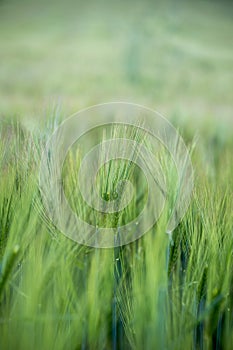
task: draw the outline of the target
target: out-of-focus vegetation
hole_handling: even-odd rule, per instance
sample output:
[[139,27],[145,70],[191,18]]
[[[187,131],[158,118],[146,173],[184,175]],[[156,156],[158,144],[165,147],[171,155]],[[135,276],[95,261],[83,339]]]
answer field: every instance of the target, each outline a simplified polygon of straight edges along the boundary
[[66,114],[92,104],[113,100],[128,100],[151,106],[170,116],[177,115],[181,118],[186,118],[198,120],[208,117],[219,120],[225,119],[229,120],[232,116],[233,74],[232,22],[233,8],[231,2],[203,1],[137,1],[103,2],[90,1],[84,2],[71,0],[65,1],[19,1],[9,0],[0,2],[0,93],[1,99],[0,110],[1,114],[22,114],[39,118],[48,104],[55,101],[63,106]]

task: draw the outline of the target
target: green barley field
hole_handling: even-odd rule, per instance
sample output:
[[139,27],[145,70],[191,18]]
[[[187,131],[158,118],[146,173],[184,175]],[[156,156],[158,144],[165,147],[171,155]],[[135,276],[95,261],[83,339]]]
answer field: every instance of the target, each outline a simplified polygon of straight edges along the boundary
[[[121,1],[117,2],[60,0],[56,1],[0,0],[0,255],[0,350],[105,350],[112,349],[231,350],[233,346],[233,113],[233,5],[231,1]],[[168,219],[174,204],[171,195],[159,220],[146,234],[131,243],[113,248],[95,248],[76,242],[62,233],[49,216],[45,208],[39,180],[40,164],[45,146],[58,126],[71,115],[84,108],[109,101],[126,101],[146,106],[163,114],[177,129],[185,142],[191,158],[194,174],[194,186],[189,207],[183,218],[171,233],[166,233]],[[151,145],[137,127],[124,127],[115,125],[98,129],[80,140],[67,154],[62,171],[62,181],[66,197],[74,212],[81,214],[83,220],[89,221],[98,227],[112,227],[116,229],[134,219],[143,208],[148,196],[146,181],[135,163],[119,159],[108,162],[98,171],[97,182],[100,197],[108,204],[116,199],[117,183],[130,180],[134,187],[134,198],[126,209],[117,213],[97,213],[84,202],[78,187],[78,171],[89,146],[121,137],[130,138],[140,145]],[[176,193],[176,179],[173,169],[167,166],[168,157],[166,152],[159,152],[159,160],[164,166],[170,192]],[[150,220],[156,206],[156,197],[142,219],[146,222]],[[50,177],[46,177],[48,189],[53,185],[52,171]],[[85,192],[91,197],[87,181]],[[59,206],[59,199],[51,204]]]

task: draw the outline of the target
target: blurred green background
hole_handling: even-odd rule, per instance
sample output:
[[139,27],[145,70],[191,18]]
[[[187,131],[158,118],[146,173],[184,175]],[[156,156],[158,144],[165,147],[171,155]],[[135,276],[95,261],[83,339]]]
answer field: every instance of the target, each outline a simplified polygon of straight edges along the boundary
[[143,104],[159,111],[167,117],[172,119],[176,118],[197,125],[208,120],[215,121],[215,125],[225,125],[224,133],[232,126],[233,86],[233,1],[121,1],[117,2],[95,1],[30,1],[0,0],[0,117],[17,115],[26,119],[42,117],[49,105],[60,105],[66,116],[80,109],[98,103],[121,100]]

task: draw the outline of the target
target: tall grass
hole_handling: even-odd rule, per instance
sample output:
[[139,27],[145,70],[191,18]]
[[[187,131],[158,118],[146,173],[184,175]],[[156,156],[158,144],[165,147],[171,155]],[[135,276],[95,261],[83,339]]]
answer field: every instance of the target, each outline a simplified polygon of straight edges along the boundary
[[[232,209],[232,141],[221,144],[212,142],[211,135],[207,135],[205,142],[200,141],[193,155],[193,161],[196,171],[196,186],[188,212],[170,238],[165,232],[167,219],[165,211],[154,228],[139,240],[120,248],[110,249],[96,249],[83,246],[63,236],[49,220],[44,212],[38,185],[39,162],[42,148],[49,135],[48,128],[42,128],[40,132],[32,134],[24,130],[18,122],[1,123],[0,160],[0,262],[0,349],[7,349],[162,349],[231,349],[233,342],[233,252]],[[132,179],[139,190],[129,209],[120,216],[104,216],[98,220],[103,225],[117,225],[134,217],[145,201],[146,191],[139,170],[126,162],[112,162],[102,168],[99,177],[101,194],[108,201],[114,196],[116,179]],[[82,208],[84,217],[89,218],[88,208],[84,206],[75,187],[82,149],[69,153],[63,170],[65,191],[74,210]],[[212,163],[207,163],[209,143],[212,145]],[[117,137],[119,130],[105,131],[104,138],[110,134]],[[136,130],[126,130],[135,140],[138,136]]]

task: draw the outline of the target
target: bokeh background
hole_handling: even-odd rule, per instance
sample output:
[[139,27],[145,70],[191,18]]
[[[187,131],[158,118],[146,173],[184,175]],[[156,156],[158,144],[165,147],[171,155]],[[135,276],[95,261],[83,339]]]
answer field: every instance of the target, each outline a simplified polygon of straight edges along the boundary
[[189,124],[196,128],[222,130],[222,134],[227,137],[232,126],[233,86],[233,1],[119,1],[115,2],[99,1],[59,1],[0,0],[0,117],[20,116],[25,120],[38,120],[44,116],[49,109],[58,106],[66,117],[80,109],[98,103],[121,100],[142,104],[157,110],[170,119]]

